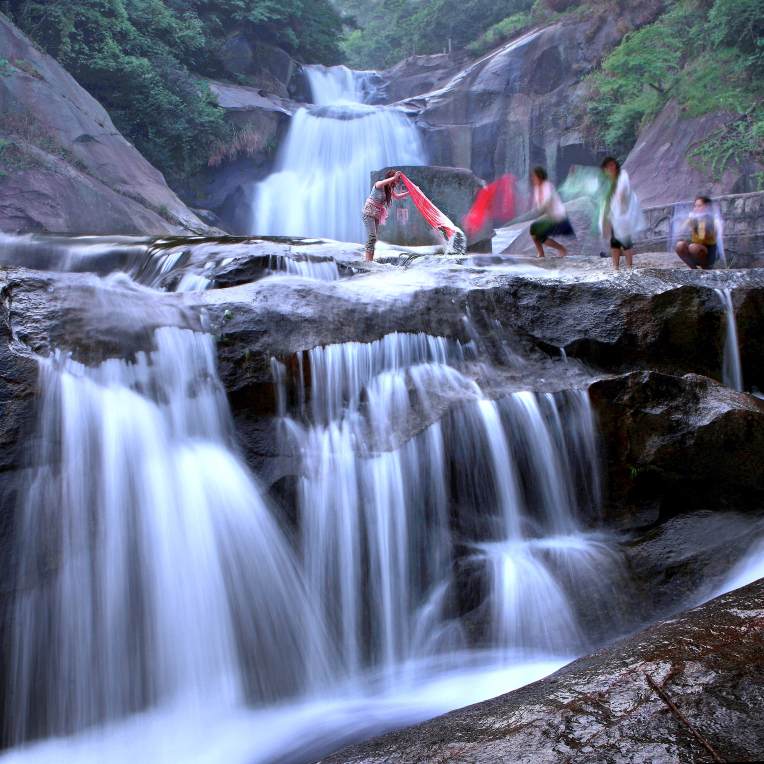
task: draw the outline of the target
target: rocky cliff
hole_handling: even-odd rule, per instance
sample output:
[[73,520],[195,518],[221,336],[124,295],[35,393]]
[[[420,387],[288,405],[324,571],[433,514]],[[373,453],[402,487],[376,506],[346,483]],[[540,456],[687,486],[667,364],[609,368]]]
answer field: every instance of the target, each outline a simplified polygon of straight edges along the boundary
[[116,129],[107,112],[51,57],[41,52],[0,13],[0,171],[0,230],[33,230],[86,233],[160,233],[202,232],[210,229],[169,189],[164,179]]
[[603,52],[619,42],[627,28],[650,22],[656,9],[638,5],[624,13],[622,18],[607,15],[570,18],[544,28],[536,28],[514,39],[463,69],[438,90],[405,99],[399,106],[413,115],[423,131],[432,164],[468,168],[489,182],[507,171],[524,179],[535,164],[547,166],[552,181],[562,180],[572,164],[594,164],[598,157],[576,132],[572,106],[585,95],[580,81],[599,61]]

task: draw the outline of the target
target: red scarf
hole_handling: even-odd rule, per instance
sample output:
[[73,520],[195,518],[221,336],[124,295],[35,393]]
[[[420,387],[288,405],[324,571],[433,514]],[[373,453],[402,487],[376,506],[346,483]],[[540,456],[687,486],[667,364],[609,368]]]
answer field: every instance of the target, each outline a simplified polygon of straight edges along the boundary
[[471,243],[493,234],[493,229],[504,225],[515,217],[515,178],[510,174],[506,174],[496,181],[479,190],[473,206],[465,217],[463,222],[468,239]]
[[440,231],[444,234],[446,239],[450,239],[458,229],[452,221],[443,213],[423,194],[419,188],[402,173],[399,174],[404,183],[409,193],[414,204],[422,215],[432,227]]

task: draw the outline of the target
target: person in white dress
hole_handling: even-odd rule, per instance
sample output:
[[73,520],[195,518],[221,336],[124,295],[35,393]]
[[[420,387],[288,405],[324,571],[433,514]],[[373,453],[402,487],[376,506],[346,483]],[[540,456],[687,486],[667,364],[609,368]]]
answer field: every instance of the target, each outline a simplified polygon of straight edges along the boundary
[[607,157],[602,163],[602,169],[609,187],[605,194],[604,200],[600,213],[600,231],[603,237],[610,240],[610,244],[614,270],[619,270],[621,252],[625,255],[627,267],[631,268],[633,261],[633,235],[644,227],[644,218],[639,201],[631,186],[628,174],[614,157]]

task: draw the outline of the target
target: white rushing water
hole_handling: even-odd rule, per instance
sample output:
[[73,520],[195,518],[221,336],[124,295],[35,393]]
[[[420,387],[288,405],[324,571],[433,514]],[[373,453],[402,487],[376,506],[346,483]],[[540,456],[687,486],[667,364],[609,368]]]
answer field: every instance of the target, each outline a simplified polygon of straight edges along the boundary
[[214,346],[209,336],[168,328],[156,331],[157,350],[149,356],[140,353],[134,363],[111,359],[92,369],[59,355],[41,363],[41,411],[37,458],[21,516],[21,565],[12,650],[14,708],[10,734],[15,739],[70,732],[158,704],[185,702],[233,707],[245,701],[264,702],[301,691],[314,678],[304,659],[325,653],[313,643],[323,635],[318,622],[313,622],[294,559],[248,471],[230,449],[231,433],[225,397],[216,375]]
[[425,155],[417,130],[407,117],[393,108],[363,104],[363,72],[353,72],[344,67],[307,66],[305,71],[309,80],[315,104],[301,109],[293,116],[288,133],[278,150],[274,173],[257,185],[252,209],[251,233],[255,235],[278,235],[322,237],[343,241],[363,242],[365,237],[360,210],[370,191],[370,173],[387,166],[420,165],[425,164]]
[[[322,606],[333,640],[341,646],[344,676],[356,676],[367,665],[384,667],[389,673],[407,661],[466,647],[465,638],[452,614],[455,582],[452,577],[453,501],[462,506],[460,523],[472,524],[481,513],[489,516],[488,528],[472,539],[474,566],[484,569],[492,592],[485,604],[485,643],[517,655],[549,656],[576,652],[586,643],[570,601],[606,602],[616,562],[611,546],[598,537],[580,532],[577,514],[582,505],[596,513],[599,494],[595,429],[586,393],[548,394],[516,393],[495,401],[486,399],[476,384],[458,370],[466,350],[446,339],[394,333],[375,343],[335,345],[311,350],[302,362],[310,367],[312,401],[308,410],[298,390],[296,410],[284,420],[288,434],[303,454],[305,471],[298,494],[304,556],[309,589]],[[425,420],[412,434],[412,421]],[[286,374],[277,373],[283,388]]]
[[725,385],[739,391],[744,391],[737,330],[737,324],[732,299],[731,288],[718,288],[714,290],[721,300],[725,308],[726,324],[726,335],[723,360],[723,381]]
[[[585,393],[517,393],[489,401],[466,372],[476,361],[474,347],[427,335],[391,334],[376,342],[321,346],[301,355],[295,378],[276,359],[273,363],[285,444],[301,453],[297,539],[289,544],[253,478],[235,453],[229,412],[217,375],[211,338],[170,328],[156,331],[156,349],[129,362],[112,359],[90,369],[60,354],[41,362],[41,411],[36,455],[22,509],[20,578],[13,622],[10,735],[19,745],[4,753],[3,760],[30,762],[186,762],[239,764],[308,762],[346,743],[499,694],[546,675],[586,648],[588,636],[577,609],[608,623],[608,585],[615,562],[610,544],[580,529],[579,512],[597,513],[599,490],[594,423]],[[473,602],[477,641],[462,630],[459,588],[483,585],[483,603]],[[455,540],[472,547],[467,580],[455,576],[453,552]]]

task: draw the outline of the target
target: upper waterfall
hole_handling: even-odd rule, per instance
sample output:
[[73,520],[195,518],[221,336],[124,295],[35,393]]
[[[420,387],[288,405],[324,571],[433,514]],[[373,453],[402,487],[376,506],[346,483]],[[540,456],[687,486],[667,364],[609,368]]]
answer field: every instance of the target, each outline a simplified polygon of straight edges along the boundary
[[418,132],[406,116],[393,108],[365,104],[367,72],[352,72],[345,67],[307,66],[305,70],[316,104],[299,110],[294,116],[288,132],[278,151],[274,173],[256,186],[250,228],[252,234],[320,237],[359,242],[363,240],[361,209],[370,189],[370,172],[388,166],[425,164],[426,157]]

